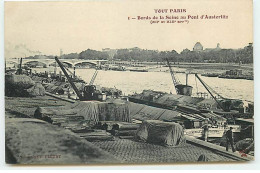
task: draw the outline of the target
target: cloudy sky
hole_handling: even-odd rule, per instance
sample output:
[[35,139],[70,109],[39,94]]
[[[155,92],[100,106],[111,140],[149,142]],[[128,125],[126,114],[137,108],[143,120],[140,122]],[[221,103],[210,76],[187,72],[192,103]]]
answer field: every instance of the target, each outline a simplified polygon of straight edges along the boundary
[[[138,47],[146,49],[167,50],[175,49],[179,52],[186,48],[191,49],[197,41],[201,42],[204,47],[209,48],[215,47],[218,42],[222,48],[241,48],[253,41],[253,31],[252,4],[252,0],[199,0],[195,1],[189,0],[180,1],[180,0],[171,1],[167,0],[162,1],[143,1],[139,2],[135,1],[123,1],[101,1],[79,2],[5,2],[5,43],[6,47],[10,53],[15,45],[26,45],[27,48],[33,51],[38,51],[48,55],[58,55],[61,48],[64,53],[80,52],[89,48],[99,50],[103,48],[125,48]],[[170,13],[160,15],[173,15],[176,16],[185,15],[227,15],[229,19],[219,20],[215,19],[207,20],[189,20],[189,23],[177,24],[150,24],[150,20],[143,21],[133,20],[128,20],[128,17],[144,16],[158,16],[153,9],[178,9],[186,9],[187,13],[178,14]]]

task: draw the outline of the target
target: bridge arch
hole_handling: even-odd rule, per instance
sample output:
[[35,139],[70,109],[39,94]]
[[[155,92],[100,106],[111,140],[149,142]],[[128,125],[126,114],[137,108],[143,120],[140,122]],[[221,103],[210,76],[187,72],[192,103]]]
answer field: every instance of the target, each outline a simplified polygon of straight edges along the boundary
[[5,61],[6,67],[18,67],[18,63],[14,61],[10,60],[6,60],[8,61]]
[[11,60],[6,60],[8,61],[4,61],[8,64],[17,64],[19,63]]
[[81,62],[77,62],[73,65],[76,66],[83,66],[81,65],[85,64],[96,67],[98,65],[96,63],[87,61],[79,61]]
[[61,63],[66,66],[66,64],[69,68],[74,67],[74,64],[71,62],[66,61],[62,61]]
[[[39,60],[34,60],[25,62],[24,61],[24,65],[28,65],[28,66],[32,65],[30,66],[35,66],[39,65],[40,66],[47,67],[48,65],[48,64]],[[33,65],[31,64],[36,63]]]
[[4,62],[13,63],[17,63],[19,62],[11,60],[7,60]]

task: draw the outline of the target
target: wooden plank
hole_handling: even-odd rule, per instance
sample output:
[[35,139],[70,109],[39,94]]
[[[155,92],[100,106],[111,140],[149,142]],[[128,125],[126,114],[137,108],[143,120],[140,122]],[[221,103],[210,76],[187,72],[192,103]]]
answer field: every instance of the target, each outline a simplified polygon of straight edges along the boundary
[[56,98],[60,100],[66,101],[71,103],[75,103],[76,101],[69,99],[60,97],[60,96],[54,94],[48,93],[50,92],[45,92],[46,95]]

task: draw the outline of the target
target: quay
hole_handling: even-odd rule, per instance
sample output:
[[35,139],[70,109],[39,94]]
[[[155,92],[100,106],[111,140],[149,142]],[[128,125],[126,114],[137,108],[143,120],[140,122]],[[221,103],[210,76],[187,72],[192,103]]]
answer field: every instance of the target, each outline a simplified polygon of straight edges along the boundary
[[[35,109],[38,107],[58,107],[66,105],[71,105],[72,103],[67,100],[51,97],[49,94],[44,96],[38,96],[33,98],[9,97],[5,97],[6,105],[6,123],[7,129],[6,133],[7,139],[6,144],[11,151],[17,163],[22,164],[34,164],[41,163],[44,158],[31,158],[27,157],[25,160],[18,157],[18,155],[26,151],[13,143],[13,140],[19,140],[20,143],[29,147],[32,152],[37,152],[38,155],[45,155],[50,151],[55,151],[55,154],[61,154],[62,159],[56,159],[55,162],[51,163],[47,161],[46,164],[57,164],[74,163],[73,159],[77,158],[77,162],[81,164],[89,163],[90,164],[127,164],[132,163],[137,164],[160,163],[165,163],[169,164],[173,163],[192,162],[197,162],[200,155],[204,155],[210,157],[210,161],[217,162],[249,161],[254,158],[248,157],[243,157],[238,153],[227,152],[221,147],[201,141],[189,138],[186,138],[187,142],[185,145],[176,147],[167,147],[159,145],[139,142],[129,139],[121,139],[118,137],[111,141],[98,141],[88,142],[87,140],[80,138],[71,132],[61,127],[44,122],[44,121],[33,118]],[[74,145],[65,145],[66,141],[62,140],[64,135],[69,137],[73,136],[73,141],[77,143],[77,145],[84,146],[81,151],[90,150],[89,146],[94,146],[93,151],[101,153],[100,157],[95,156],[95,159],[88,159],[88,157],[82,155],[89,155],[86,153],[78,152]],[[12,132],[13,124],[19,124],[19,123],[23,124],[15,128],[15,129],[19,131],[19,135]],[[47,138],[45,144],[41,143],[42,139],[36,137],[41,136]],[[41,128],[49,127],[46,130],[39,130],[37,126],[41,122]],[[47,130],[51,128],[56,132],[53,134]],[[47,142],[54,139],[60,142]],[[68,152],[64,153],[64,144]],[[33,137],[30,141],[28,137]],[[71,152],[74,157],[70,156]],[[33,125],[26,126],[31,123]],[[14,152],[18,150],[20,153]],[[24,136],[20,134],[25,133]]]

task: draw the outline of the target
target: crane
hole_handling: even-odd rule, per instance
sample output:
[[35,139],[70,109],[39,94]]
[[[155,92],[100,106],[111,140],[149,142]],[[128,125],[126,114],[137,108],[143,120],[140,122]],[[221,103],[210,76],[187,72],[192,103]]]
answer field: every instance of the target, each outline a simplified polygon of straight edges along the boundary
[[[89,85],[84,86],[83,94],[80,92],[73,82],[72,78],[69,75],[66,70],[66,66],[65,68],[62,63],[62,61],[61,63],[57,57],[55,57],[56,62],[57,62],[67,79],[70,84],[75,92],[80,101],[98,100],[102,101],[104,99],[100,97],[104,95],[102,95],[102,93],[98,90],[97,90],[95,85],[93,85],[93,84],[98,72],[96,70],[91,80]],[[67,69],[70,73],[73,73],[69,71],[69,69]]]
[[[166,58],[167,64],[169,68],[173,83],[175,87],[180,84],[179,80],[177,80],[179,79],[174,76],[174,73],[170,64],[168,58]],[[176,91],[177,93],[177,90]]]
[[[177,77],[175,76],[169,61],[167,57],[166,60],[166,61],[169,68],[173,83],[174,86],[177,94],[180,95],[181,95],[191,96],[192,92],[192,88],[194,87],[188,85],[188,83],[186,79],[186,85],[181,84]],[[186,78],[187,80],[188,79],[187,75]]]
[[58,64],[66,77],[68,80],[73,89],[80,100],[84,100],[84,99],[82,95],[79,91],[78,89],[73,82],[71,78],[68,74],[62,63],[61,63],[57,57],[56,55],[55,59]]
[[230,110],[230,108],[229,108],[231,104],[230,102],[230,104],[228,103],[229,105],[224,106],[221,104],[220,103],[217,99],[216,96],[213,95],[213,93],[217,95],[218,97],[227,101],[229,101],[231,100],[223,97],[219,94],[213,89],[209,86],[196,74],[195,73],[195,77],[197,77],[204,87],[209,93],[214,100],[215,100],[218,105],[222,110],[227,111],[229,112]]

